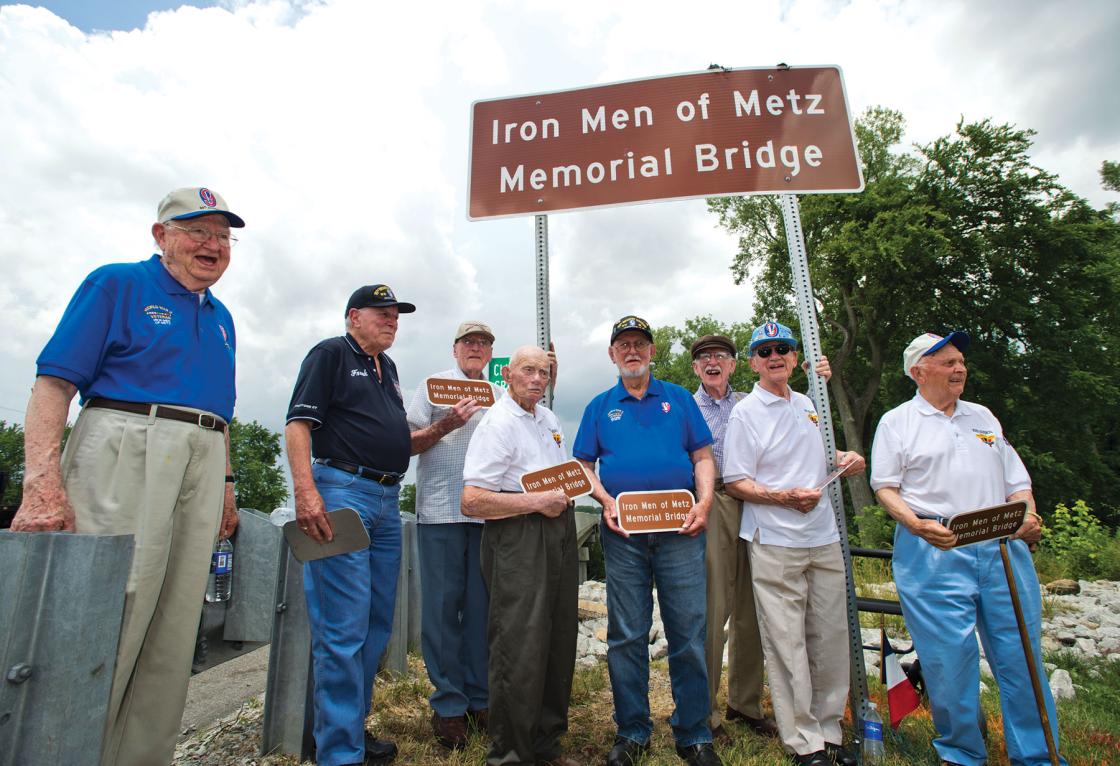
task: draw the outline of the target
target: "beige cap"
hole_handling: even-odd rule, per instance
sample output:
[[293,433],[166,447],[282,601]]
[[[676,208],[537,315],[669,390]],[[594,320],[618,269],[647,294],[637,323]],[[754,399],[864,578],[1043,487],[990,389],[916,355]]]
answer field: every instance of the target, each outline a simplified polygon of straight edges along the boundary
[[489,338],[492,343],[496,339],[488,325],[479,321],[466,321],[459,325],[453,340],[457,341],[470,334],[478,334],[483,335]]
[[217,193],[205,187],[185,187],[173,191],[166,195],[158,206],[157,221],[163,223],[172,220],[183,220],[209,214],[220,214],[226,217],[231,227],[240,228],[245,226],[243,219],[231,212],[223,197]]

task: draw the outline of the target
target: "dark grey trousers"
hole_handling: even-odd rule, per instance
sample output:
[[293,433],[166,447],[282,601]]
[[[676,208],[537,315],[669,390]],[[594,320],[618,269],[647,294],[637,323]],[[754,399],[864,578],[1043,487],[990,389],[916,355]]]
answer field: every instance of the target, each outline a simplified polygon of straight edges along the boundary
[[549,760],[561,754],[559,739],[566,731],[578,629],[578,558],[573,508],[553,519],[537,514],[487,521],[482,536],[481,564],[490,599],[488,624],[490,705],[489,732],[493,742],[486,762],[492,766],[533,765],[539,760]]

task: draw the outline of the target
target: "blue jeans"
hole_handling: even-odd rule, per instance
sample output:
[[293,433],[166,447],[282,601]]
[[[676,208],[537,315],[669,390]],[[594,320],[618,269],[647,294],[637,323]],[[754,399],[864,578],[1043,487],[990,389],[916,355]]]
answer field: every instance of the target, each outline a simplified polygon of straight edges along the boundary
[[640,534],[625,538],[601,525],[601,537],[606,567],[608,614],[608,662],[618,735],[642,744],[647,743],[653,730],[649,707],[649,634],[652,624],[652,587],[658,583],[658,599],[668,647],[669,670],[675,709],[670,721],[678,747],[713,741],[709,727],[710,702],[705,657],[706,613],[705,534],[690,537],[672,532]]
[[370,710],[374,678],[391,632],[401,552],[401,525],[398,501],[399,485],[387,486],[318,463],[312,466],[313,479],[328,511],[348,507],[358,511],[370,536],[369,548],[305,563],[304,582],[311,634],[315,711],[314,732],[319,766],[359,763],[365,760],[364,721]]
[[[998,685],[1008,757],[1013,766],[1044,766],[1050,763],[997,541],[990,541],[944,552],[897,526],[892,566],[905,620],[918,653],[938,737],[932,742],[939,758],[966,766],[978,766],[986,761],[986,749],[977,723],[979,710],[979,653],[976,640],[977,631]],[[1019,597],[1031,642],[1054,740],[1058,744],[1058,724],[1055,706],[1043,667],[1040,640],[1041,597],[1032,559],[1025,543],[1015,539],[1008,546]]]
[[421,524],[417,525],[422,597],[422,651],[429,677],[435,689],[430,698],[431,708],[442,717],[462,716],[467,710],[488,709],[488,654],[487,621],[489,601],[480,563],[483,524],[465,523]]

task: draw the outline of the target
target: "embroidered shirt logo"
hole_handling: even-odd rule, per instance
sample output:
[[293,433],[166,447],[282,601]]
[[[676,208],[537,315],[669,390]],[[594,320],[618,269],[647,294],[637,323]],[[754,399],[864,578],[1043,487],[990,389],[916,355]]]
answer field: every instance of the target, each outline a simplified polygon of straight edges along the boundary
[[616,422],[622,417],[623,413],[622,409],[613,409],[606,414],[611,422]]
[[818,425],[819,421],[818,416],[814,411],[810,410],[806,410],[806,416],[814,425]]
[[356,376],[369,377],[369,373],[363,369],[353,369],[349,372],[352,377]]
[[671,409],[671,404],[668,402],[662,402],[661,407],[664,413],[669,413]]
[[557,446],[560,447],[562,443],[562,435],[558,430],[554,429],[550,429],[554,440]]
[[232,350],[231,346],[230,346],[228,333],[223,324],[219,324],[218,327],[222,336],[223,342],[226,348]]
[[173,313],[171,310],[163,306],[155,304],[152,304],[145,307],[143,311],[156,325],[167,326],[171,324]]
[[995,442],[995,436],[993,432],[989,431],[981,431],[973,428],[976,437],[985,444],[990,447],[993,447]]

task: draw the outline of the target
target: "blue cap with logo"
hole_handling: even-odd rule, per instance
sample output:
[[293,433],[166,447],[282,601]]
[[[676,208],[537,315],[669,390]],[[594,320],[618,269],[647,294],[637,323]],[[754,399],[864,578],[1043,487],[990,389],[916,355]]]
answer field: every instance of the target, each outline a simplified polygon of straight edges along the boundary
[[759,326],[753,331],[748,353],[753,354],[757,347],[767,342],[784,342],[796,349],[798,345],[798,341],[794,336],[790,328],[776,322],[768,322]]

